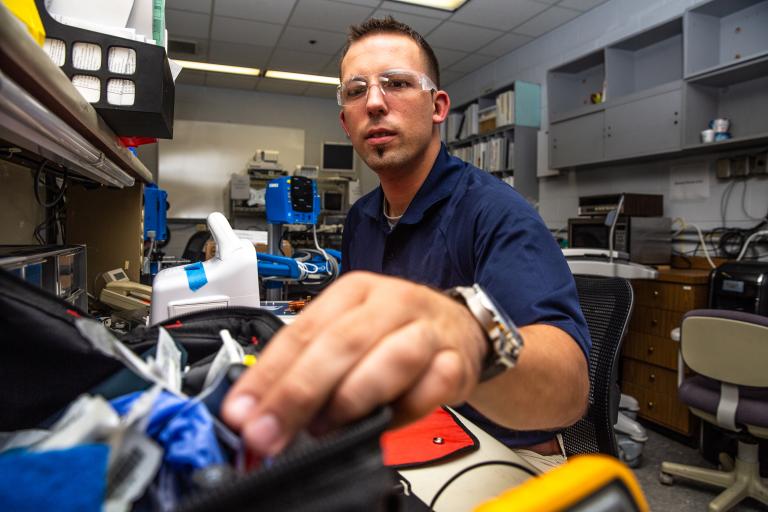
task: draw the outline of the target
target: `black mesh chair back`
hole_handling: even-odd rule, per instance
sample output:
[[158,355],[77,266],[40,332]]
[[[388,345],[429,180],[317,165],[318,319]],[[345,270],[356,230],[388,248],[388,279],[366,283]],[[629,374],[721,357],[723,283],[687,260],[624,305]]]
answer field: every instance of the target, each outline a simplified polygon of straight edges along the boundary
[[211,233],[206,230],[198,231],[193,234],[188,241],[182,254],[182,258],[194,262],[203,261],[205,257],[204,247],[206,242],[211,238]]
[[618,450],[613,428],[617,420],[620,393],[617,382],[619,358],[621,345],[632,310],[633,300],[633,292],[630,284],[626,279],[615,277],[583,276],[575,276],[580,305],[588,326],[592,341],[589,363],[590,391],[588,412],[582,419],[562,432],[566,452],[568,456],[580,454],[602,453],[618,457]]

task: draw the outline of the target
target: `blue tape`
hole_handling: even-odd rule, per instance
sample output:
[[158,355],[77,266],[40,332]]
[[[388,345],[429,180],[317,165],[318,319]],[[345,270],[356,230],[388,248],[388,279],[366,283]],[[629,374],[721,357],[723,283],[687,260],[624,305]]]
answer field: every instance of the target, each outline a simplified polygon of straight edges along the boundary
[[192,291],[196,291],[208,283],[202,262],[197,262],[183,267],[187,275],[188,283],[189,287]]

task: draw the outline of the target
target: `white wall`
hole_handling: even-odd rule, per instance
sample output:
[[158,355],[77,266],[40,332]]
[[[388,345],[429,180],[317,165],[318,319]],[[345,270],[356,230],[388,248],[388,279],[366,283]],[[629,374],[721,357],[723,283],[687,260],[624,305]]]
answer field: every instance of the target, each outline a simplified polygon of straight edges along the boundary
[[[566,24],[451,84],[448,89],[454,104],[467,102],[486,91],[499,88],[517,79],[542,84],[542,130],[546,130],[548,116],[546,82],[547,71],[552,68],[669,19],[679,16],[699,0],[610,0]],[[703,229],[720,226],[720,198],[730,182],[719,182],[714,178],[713,154],[692,160],[706,170],[710,183],[710,197],[706,199],[671,202],[669,198],[670,167],[680,163],[669,160],[643,164],[622,165],[566,172],[562,176],[540,179],[539,211],[549,226],[555,228],[565,226],[568,217],[575,216],[579,195],[617,192],[660,193],[665,194],[665,215],[673,218],[682,216],[690,223],[698,223]],[[766,198],[768,194],[768,179],[753,178],[748,183],[745,199],[745,208],[751,217],[766,215]],[[741,209],[741,184],[737,184],[733,192],[727,217],[728,226],[749,226],[755,224]],[[540,152],[548,149],[540,146]]]

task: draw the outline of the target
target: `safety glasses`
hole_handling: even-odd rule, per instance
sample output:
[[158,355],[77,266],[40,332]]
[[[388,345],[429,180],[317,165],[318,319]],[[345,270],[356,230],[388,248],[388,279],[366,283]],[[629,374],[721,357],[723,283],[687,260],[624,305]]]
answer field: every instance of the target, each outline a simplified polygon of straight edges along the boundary
[[356,76],[344,82],[337,87],[337,102],[339,106],[349,106],[364,103],[369,91],[372,86],[378,86],[382,94],[388,99],[407,101],[413,99],[422,91],[436,91],[437,87],[431,79],[424,73],[408,70],[395,69],[383,72],[374,77]]

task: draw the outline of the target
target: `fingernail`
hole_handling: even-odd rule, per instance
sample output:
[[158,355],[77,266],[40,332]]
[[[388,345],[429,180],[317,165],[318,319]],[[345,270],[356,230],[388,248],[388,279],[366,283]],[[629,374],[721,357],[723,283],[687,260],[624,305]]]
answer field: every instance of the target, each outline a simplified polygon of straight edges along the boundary
[[226,402],[225,405],[225,415],[227,419],[239,426],[243,424],[252,414],[258,404],[257,398],[249,394],[241,394]]
[[277,444],[280,438],[280,425],[276,416],[272,414],[266,414],[247,424],[243,429],[242,434],[250,448],[258,453],[265,455],[275,455],[280,447]]

